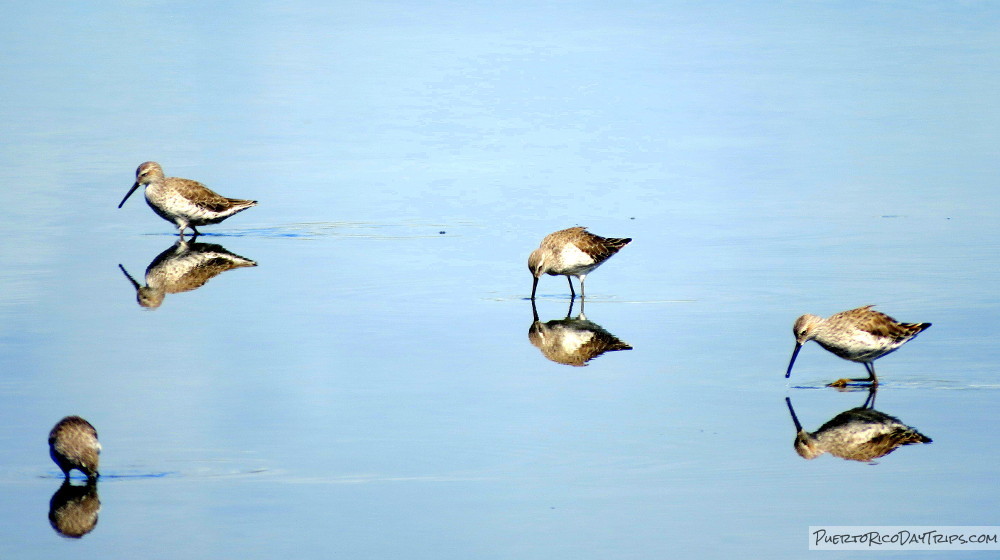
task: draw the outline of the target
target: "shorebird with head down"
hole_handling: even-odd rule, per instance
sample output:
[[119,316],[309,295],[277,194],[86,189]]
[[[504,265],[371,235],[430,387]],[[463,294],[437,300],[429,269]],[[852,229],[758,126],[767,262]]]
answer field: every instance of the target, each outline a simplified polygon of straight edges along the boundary
[[862,307],[835,314],[826,319],[808,314],[799,317],[792,328],[797,342],[785,375],[788,379],[797,356],[804,342],[813,340],[832,353],[846,360],[862,363],[869,374],[869,378],[841,379],[829,385],[842,387],[851,382],[862,382],[877,386],[878,382],[872,362],[894,351],[931,325],[931,323],[901,323],[886,315],[872,309],[872,305]]
[[95,428],[84,419],[78,416],[68,416],[59,421],[50,432],[48,440],[50,451],[50,456],[63,472],[66,479],[69,479],[69,471],[77,469],[86,474],[89,480],[95,480],[99,475],[98,471],[101,448]]
[[580,281],[581,297],[585,297],[584,284],[585,277],[630,242],[631,238],[606,238],[590,233],[583,227],[574,227],[551,233],[545,237],[538,248],[531,253],[528,260],[528,267],[533,276],[531,299],[534,301],[539,278],[544,274],[566,276],[569,283],[571,298],[575,296],[571,277],[576,276]]

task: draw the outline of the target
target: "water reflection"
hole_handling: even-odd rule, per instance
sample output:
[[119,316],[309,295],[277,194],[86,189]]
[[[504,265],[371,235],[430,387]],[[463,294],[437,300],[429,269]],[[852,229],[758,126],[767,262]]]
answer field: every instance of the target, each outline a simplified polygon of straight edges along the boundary
[[80,538],[92,531],[96,526],[101,505],[98,494],[96,480],[90,479],[86,485],[73,485],[67,478],[51,498],[48,517],[52,528],[63,537],[72,538]]
[[565,319],[552,320],[544,323],[540,321],[534,299],[531,301],[533,316],[533,321],[529,329],[529,341],[539,349],[546,358],[557,363],[579,367],[586,366],[588,362],[606,352],[633,349],[630,345],[622,341],[595,323],[587,319],[584,314],[582,298],[580,313],[576,318],[571,318],[575,298],[571,298],[569,307]]
[[843,459],[866,462],[888,455],[901,446],[918,443],[931,443],[932,440],[911,427],[904,424],[897,418],[873,409],[877,389],[873,386],[862,406],[842,412],[824,424],[816,431],[811,433],[804,430],[796,415],[789,398],[785,399],[797,432],[794,445],[798,454],[806,459],[812,459],[827,452]]
[[143,307],[154,309],[161,305],[166,294],[185,292],[199,288],[211,279],[225,271],[237,268],[258,266],[256,262],[230,252],[220,245],[195,242],[196,236],[189,241],[182,238],[169,248],[156,256],[146,269],[145,276],[146,286],[141,286],[120,263],[120,268],[135,289],[138,304]]

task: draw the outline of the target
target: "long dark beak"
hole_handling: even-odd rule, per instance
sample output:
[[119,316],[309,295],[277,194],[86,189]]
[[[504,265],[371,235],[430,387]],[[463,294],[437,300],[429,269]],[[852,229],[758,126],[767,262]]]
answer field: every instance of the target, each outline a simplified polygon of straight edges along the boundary
[[123,265],[119,264],[119,267],[126,277],[134,287],[134,288],[138,290],[141,286],[135,281],[123,266]]
[[797,432],[801,432],[803,428],[802,427],[795,413],[789,398],[787,396],[785,399],[789,411]]
[[139,182],[135,182],[118,206],[119,209],[123,206],[126,201],[139,186]]
[[536,277],[533,277],[533,285],[532,289],[531,298],[533,300],[535,299],[536,291],[539,279],[536,275]]
[[803,345],[797,342],[786,372],[786,379],[789,378],[796,358],[802,346]]

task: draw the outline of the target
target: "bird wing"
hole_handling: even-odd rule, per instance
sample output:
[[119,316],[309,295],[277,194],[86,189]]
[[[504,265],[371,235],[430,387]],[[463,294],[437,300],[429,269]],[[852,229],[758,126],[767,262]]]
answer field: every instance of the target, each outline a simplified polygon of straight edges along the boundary
[[915,324],[911,323],[899,323],[894,318],[873,309],[873,304],[837,314],[854,320],[855,327],[860,330],[869,333],[875,337],[886,338],[896,341],[905,341],[930,326],[930,323]]

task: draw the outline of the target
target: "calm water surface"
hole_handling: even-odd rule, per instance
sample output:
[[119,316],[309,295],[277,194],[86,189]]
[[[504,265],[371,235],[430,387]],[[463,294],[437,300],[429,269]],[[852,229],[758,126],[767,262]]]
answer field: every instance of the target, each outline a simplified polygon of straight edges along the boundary
[[[989,3],[810,4],[649,2],[514,4],[336,2],[220,5],[11,6],[1,9],[0,200],[5,216],[0,244],[0,450],[0,558],[275,558],[662,558],[803,557],[810,525],[997,525],[998,312],[998,170],[1000,10]],[[867,391],[837,392],[823,384],[864,370],[809,343],[788,382],[782,377],[793,347],[791,324],[800,313],[828,314],[871,303],[901,320],[935,325],[877,367],[883,381],[874,406],[934,439],[868,462],[798,457],[786,396],[807,431],[864,403]],[[534,323],[526,258],[545,233],[574,225],[635,240],[588,279],[587,323],[631,345],[575,367],[552,361],[528,338]],[[47,456],[44,436],[59,417],[79,413],[97,426],[103,445],[99,523],[81,539],[61,538],[47,519],[62,476]],[[168,175],[198,179],[227,196],[258,199],[261,205],[204,231],[196,246],[175,246],[174,228],[135,198],[115,208],[143,160],[159,161]],[[258,265],[221,271],[198,289],[173,283],[153,310],[142,308],[120,265],[142,286],[147,265],[200,251],[238,255]],[[544,277],[536,309],[541,323],[566,319],[570,303],[564,278]]]

